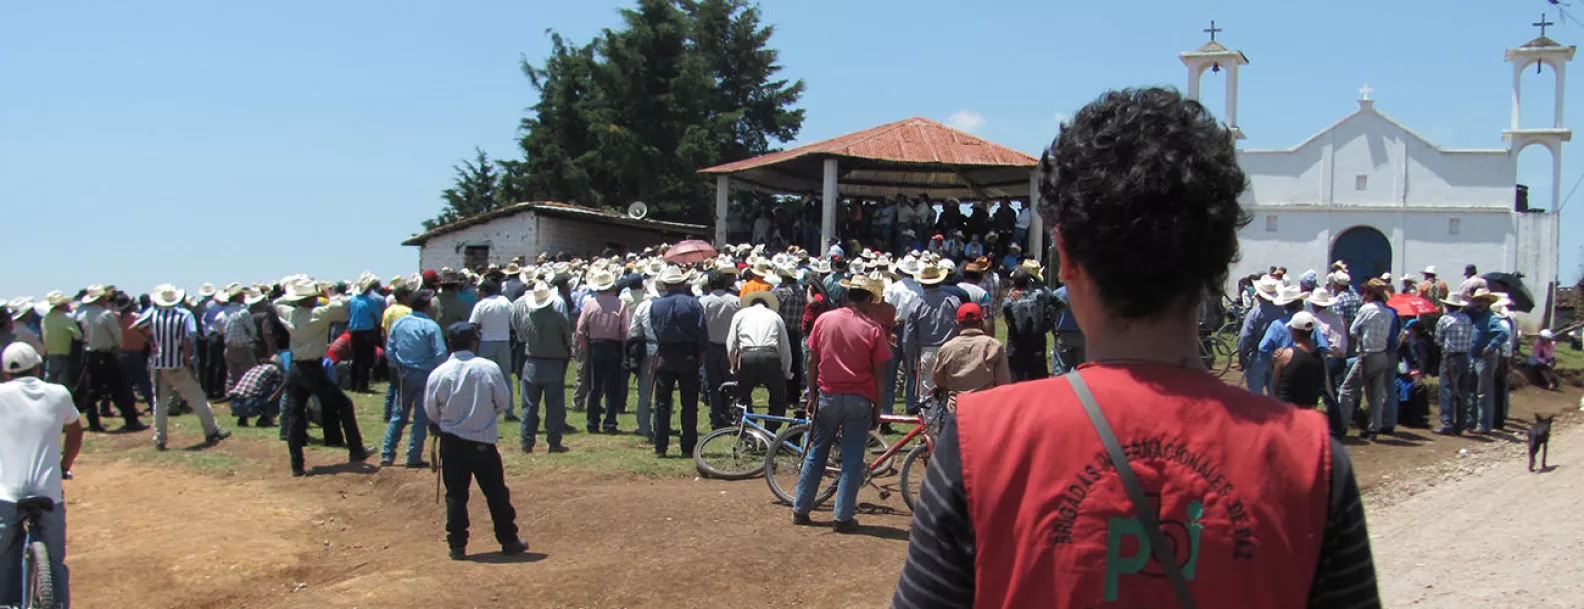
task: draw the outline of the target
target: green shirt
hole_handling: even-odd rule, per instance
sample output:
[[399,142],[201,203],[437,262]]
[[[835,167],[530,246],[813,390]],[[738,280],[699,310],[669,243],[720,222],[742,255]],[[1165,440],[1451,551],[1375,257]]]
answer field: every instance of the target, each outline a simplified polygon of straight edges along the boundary
[[83,335],[78,323],[61,310],[55,309],[45,316],[40,324],[46,349],[47,355],[70,355],[73,340],[81,340]]

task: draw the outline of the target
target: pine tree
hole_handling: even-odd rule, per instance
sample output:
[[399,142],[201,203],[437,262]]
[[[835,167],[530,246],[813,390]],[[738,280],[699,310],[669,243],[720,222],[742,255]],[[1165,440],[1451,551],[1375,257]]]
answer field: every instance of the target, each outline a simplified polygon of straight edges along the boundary
[[425,230],[431,230],[437,227],[500,208],[502,203],[495,197],[499,179],[496,166],[482,149],[475,148],[475,159],[453,167],[456,173],[454,186],[443,191],[442,196],[447,205],[438,216],[423,223]]

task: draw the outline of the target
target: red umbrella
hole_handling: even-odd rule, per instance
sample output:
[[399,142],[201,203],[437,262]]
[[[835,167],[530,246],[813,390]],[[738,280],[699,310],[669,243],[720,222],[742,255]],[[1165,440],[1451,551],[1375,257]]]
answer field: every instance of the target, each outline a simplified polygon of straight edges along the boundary
[[1386,304],[1397,312],[1400,317],[1415,317],[1419,315],[1439,313],[1439,310],[1430,301],[1418,295],[1402,294],[1396,294],[1389,298]]
[[707,242],[699,240],[685,240],[670,247],[664,256],[664,260],[673,264],[684,265],[715,258],[717,253],[713,246]]

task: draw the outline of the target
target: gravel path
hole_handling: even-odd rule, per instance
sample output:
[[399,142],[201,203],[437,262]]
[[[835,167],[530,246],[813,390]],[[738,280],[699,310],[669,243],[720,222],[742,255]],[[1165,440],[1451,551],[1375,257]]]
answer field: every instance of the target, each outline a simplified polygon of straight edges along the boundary
[[[1365,498],[1382,598],[1386,607],[1416,606],[1441,608],[1547,607],[1584,608],[1584,579],[1576,572],[1584,557],[1584,425],[1554,431],[1548,463],[1555,468],[1544,474],[1527,473],[1527,449],[1522,442],[1502,442],[1450,462],[1450,466],[1424,473],[1418,480],[1373,492]],[[1389,506],[1384,499],[1397,495]]]

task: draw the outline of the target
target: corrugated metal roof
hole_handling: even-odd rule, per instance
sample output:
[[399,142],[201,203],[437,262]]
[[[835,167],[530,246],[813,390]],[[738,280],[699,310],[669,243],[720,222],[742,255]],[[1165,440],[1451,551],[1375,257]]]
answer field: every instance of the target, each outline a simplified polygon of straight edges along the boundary
[[838,190],[842,195],[867,197],[926,194],[935,197],[1020,197],[1028,195],[1029,177],[1038,162],[1036,158],[925,118],[915,117],[779,152],[704,169],[700,173],[730,175],[734,181],[769,191],[800,194],[821,192],[823,181],[823,159],[838,158]]
[[926,118],[914,117],[784,151],[704,169],[700,173],[732,173],[812,155],[833,156],[912,164],[940,164],[960,166],[999,166],[1034,167],[1038,159],[1021,152],[993,143]]
[[550,201],[533,201],[518,203],[464,219],[450,224],[444,225],[423,233],[414,235],[403,242],[403,246],[421,246],[432,238],[497,219],[528,211],[579,218],[596,222],[641,228],[679,235],[703,235],[707,227],[700,225],[645,219],[635,219],[623,214],[573,204]]

